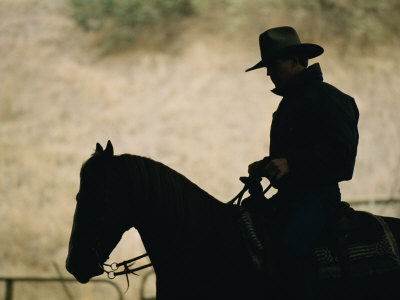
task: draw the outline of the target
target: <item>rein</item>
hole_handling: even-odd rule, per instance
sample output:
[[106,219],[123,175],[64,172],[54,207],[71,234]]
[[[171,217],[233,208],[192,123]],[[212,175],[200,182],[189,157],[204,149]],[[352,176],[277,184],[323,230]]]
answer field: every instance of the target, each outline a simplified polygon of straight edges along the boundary
[[[245,184],[244,185],[243,189],[231,200],[227,203],[227,204],[240,206],[243,196],[248,190],[250,194],[256,194],[260,192],[262,192],[264,196],[271,188],[272,186],[271,182],[264,190],[263,190],[260,182],[262,178],[246,177],[240,177],[240,181]],[[237,202],[236,204],[234,203]]]
[[[114,262],[110,264],[104,263],[100,263],[99,255],[97,251],[97,249],[93,248],[93,250],[97,257],[98,263],[101,269],[106,273],[108,278],[110,279],[114,279],[118,276],[124,275],[126,276],[127,284],[127,288],[125,292],[129,289],[130,284],[128,275],[131,274],[138,276],[140,276],[134,272],[153,266],[152,265],[151,263],[135,268],[131,269],[130,267],[134,265],[136,261],[148,256],[148,254],[146,253],[134,258],[118,263]],[[123,266],[123,270],[122,271],[118,271],[118,269]]]
[[[134,272],[151,267],[152,263],[147,264],[136,268],[131,268],[137,261],[148,256],[149,254],[145,253],[141,255],[131,259],[118,263],[114,262],[110,264],[102,263],[104,264],[99,263],[101,268],[107,275],[109,279],[114,279],[118,276],[126,275],[127,284],[127,290],[129,287],[129,280],[128,275],[131,274],[138,276],[140,276]],[[240,177],[240,181],[244,183],[244,186],[240,192],[231,200],[226,204],[240,206],[243,196],[248,190],[250,194],[256,193],[262,191],[263,195],[269,191],[273,184],[269,184],[263,191],[260,181],[261,179],[249,177]],[[123,270],[119,271],[120,267],[123,267]],[[96,255],[98,250],[94,249],[96,253]]]
[[[151,263],[132,269],[129,268],[134,265],[136,261],[148,256],[147,252],[137,257],[119,263],[115,263],[109,264],[103,263],[103,267],[102,268],[103,270],[107,275],[109,279],[113,279],[117,277],[117,276],[124,275],[132,274],[137,276],[139,275],[134,272],[153,266],[152,265]],[[118,270],[122,265],[125,269],[122,271],[118,271]]]

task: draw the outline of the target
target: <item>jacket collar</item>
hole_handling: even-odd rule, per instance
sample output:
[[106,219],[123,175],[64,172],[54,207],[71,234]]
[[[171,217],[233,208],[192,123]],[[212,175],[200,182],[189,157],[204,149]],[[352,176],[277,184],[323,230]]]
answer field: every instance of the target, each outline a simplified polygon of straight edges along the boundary
[[323,81],[323,75],[319,63],[316,63],[312,65],[305,69],[289,81],[284,87],[280,88],[281,89],[276,88],[270,91],[280,96],[285,96],[307,82],[315,80],[319,81]]

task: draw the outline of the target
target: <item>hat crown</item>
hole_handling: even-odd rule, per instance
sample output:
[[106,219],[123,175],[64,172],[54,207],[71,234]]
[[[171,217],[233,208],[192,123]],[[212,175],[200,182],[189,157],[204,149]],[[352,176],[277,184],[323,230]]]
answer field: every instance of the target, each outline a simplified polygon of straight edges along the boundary
[[294,28],[287,26],[282,27],[272,28],[259,35],[259,39],[261,55],[262,59],[266,60],[275,54],[276,54],[281,50],[288,47],[301,44],[300,38]]

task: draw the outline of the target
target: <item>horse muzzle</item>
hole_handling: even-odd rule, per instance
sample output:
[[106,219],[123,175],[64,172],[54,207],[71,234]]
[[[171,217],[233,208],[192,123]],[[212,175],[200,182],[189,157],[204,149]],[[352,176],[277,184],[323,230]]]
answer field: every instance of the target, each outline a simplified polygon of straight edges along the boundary
[[84,284],[88,282],[93,277],[98,276],[104,273],[104,270],[96,259],[94,255],[86,255],[82,256],[78,255],[74,251],[70,251],[66,260],[66,267],[67,271],[75,277],[77,281]]

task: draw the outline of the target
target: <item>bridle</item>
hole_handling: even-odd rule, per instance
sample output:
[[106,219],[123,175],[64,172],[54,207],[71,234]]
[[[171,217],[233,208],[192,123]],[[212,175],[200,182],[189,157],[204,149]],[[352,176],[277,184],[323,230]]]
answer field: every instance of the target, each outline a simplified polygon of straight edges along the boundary
[[[116,263],[108,264],[104,263],[100,266],[107,275],[109,279],[114,279],[118,276],[125,275],[127,282],[127,291],[129,287],[129,279],[128,275],[131,274],[138,276],[140,276],[134,272],[136,272],[145,269],[152,266],[152,263],[147,264],[136,268],[131,269],[130,267],[134,265],[136,261],[148,256],[147,252],[137,257],[118,263]],[[119,267],[123,267],[123,271],[118,271]]]
[[[152,263],[147,264],[136,268],[131,268],[137,261],[148,256],[148,254],[146,253],[131,259],[123,261],[118,263],[114,262],[110,264],[105,263],[107,262],[101,263],[100,255],[98,251],[100,243],[97,240],[96,246],[92,247],[92,250],[96,257],[96,262],[97,260],[98,265],[103,272],[106,273],[109,279],[114,279],[118,276],[126,275],[127,287],[126,292],[129,287],[129,279],[128,274],[132,274],[136,276],[140,276],[136,272],[143,269],[151,267]],[[120,272],[119,270],[122,266],[123,268]]]
[[[110,264],[105,263],[101,263],[99,254],[97,250],[100,243],[97,240],[96,247],[92,248],[93,252],[96,254],[98,263],[101,269],[107,274],[108,278],[112,280],[119,276],[125,275],[127,282],[127,291],[129,287],[129,279],[128,275],[132,274],[136,276],[140,276],[136,272],[153,266],[153,264],[149,263],[139,267],[131,268],[137,261],[141,259],[150,256],[146,253],[128,260],[123,261],[118,263],[114,262]],[[270,184],[263,190],[260,182],[261,178],[245,177],[240,177],[240,179],[244,184],[244,186],[240,192],[231,200],[226,204],[231,205],[240,206],[243,197],[247,190],[250,194],[254,193],[258,193],[261,191],[263,195],[269,191],[273,184]],[[121,268],[122,266],[122,271],[117,271]]]
[[[114,262],[110,264],[106,264],[107,258],[104,260],[101,259],[98,249],[101,249],[101,245],[104,243],[104,239],[98,236],[97,236],[93,242],[91,249],[94,254],[95,254],[97,263],[101,270],[105,273],[109,279],[114,279],[119,276],[125,275],[127,282],[127,291],[129,287],[129,279],[128,274],[132,274],[136,276],[140,276],[136,272],[143,269],[151,267],[152,263],[147,264],[136,268],[131,268],[137,261],[148,256],[148,254],[146,253],[131,259],[123,261],[118,263]],[[122,270],[118,271],[120,270],[122,266]]]

